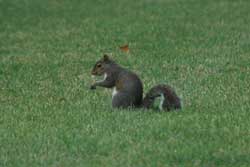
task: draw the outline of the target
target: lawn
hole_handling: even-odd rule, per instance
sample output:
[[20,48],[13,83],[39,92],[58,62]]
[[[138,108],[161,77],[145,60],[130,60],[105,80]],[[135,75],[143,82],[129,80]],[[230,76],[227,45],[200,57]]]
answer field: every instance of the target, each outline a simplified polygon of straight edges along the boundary
[[[44,166],[48,167],[117,166],[121,167],[174,166],[209,166],[250,166],[250,160],[250,54],[250,0],[128,0],[13,0],[0,0],[0,142],[0,167],[29,167]],[[97,60],[104,54],[109,53],[119,64],[136,72],[142,79],[145,92],[158,83],[165,83],[171,85],[182,99],[183,109],[179,112],[170,112],[160,113],[154,110],[144,111],[140,109],[132,110],[115,110],[111,108],[111,90],[100,88],[89,90],[91,79],[90,71]],[[129,43],[130,53],[122,52],[118,47]]]

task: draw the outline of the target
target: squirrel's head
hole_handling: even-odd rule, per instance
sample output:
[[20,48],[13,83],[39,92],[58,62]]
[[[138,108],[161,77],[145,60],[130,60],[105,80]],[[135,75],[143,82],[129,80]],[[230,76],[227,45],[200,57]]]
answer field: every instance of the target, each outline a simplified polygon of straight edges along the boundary
[[94,75],[99,76],[104,75],[104,73],[108,71],[111,67],[111,66],[113,63],[113,62],[109,57],[108,55],[104,54],[103,58],[97,61],[92,70],[91,74]]

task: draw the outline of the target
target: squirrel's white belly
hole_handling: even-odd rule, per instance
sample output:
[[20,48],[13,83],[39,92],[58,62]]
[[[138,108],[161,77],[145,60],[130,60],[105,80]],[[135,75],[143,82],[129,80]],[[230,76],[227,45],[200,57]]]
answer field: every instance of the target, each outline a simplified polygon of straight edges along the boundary
[[116,87],[114,87],[113,90],[112,95],[112,99],[118,92],[118,90],[117,92]]

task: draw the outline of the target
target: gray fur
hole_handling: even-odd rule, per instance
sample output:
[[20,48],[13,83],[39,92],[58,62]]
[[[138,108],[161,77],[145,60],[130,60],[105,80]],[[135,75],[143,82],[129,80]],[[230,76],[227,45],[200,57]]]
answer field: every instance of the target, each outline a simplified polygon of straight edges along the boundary
[[[91,85],[91,89],[95,89],[98,86],[108,88],[114,88],[116,89],[116,93],[112,98],[112,106],[115,108],[121,108],[136,107],[141,105],[143,93],[143,88],[142,83],[138,76],[134,73],[120,66],[113,61],[106,57],[98,61],[94,67],[92,71],[92,75],[100,75],[107,74],[107,75],[104,81],[93,83],[95,84]],[[99,64],[102,64],[101,67],[97,67]]]
[[175,92],[170,86],[166,85],[165,85],[159,84],[161,85],[157,85],[150,89],[143,100],[142,106],[145,108],[152,108],[154,102],[156,98],[161,97],[162,100],[159,107],[160,109],[168,111],[176,109],[181,109],[181,104],[180,99]]

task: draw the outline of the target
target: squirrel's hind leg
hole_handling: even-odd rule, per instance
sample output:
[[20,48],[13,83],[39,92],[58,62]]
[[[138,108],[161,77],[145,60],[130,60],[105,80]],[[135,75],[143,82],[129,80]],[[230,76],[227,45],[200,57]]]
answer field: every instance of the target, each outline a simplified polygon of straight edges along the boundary
[[132,107],[134,106],[132,100],[127,94],[119,92],[118,94],[117,92],[117,94],[113,96],[112,101],[112,107],[115,108],[127,108]]

